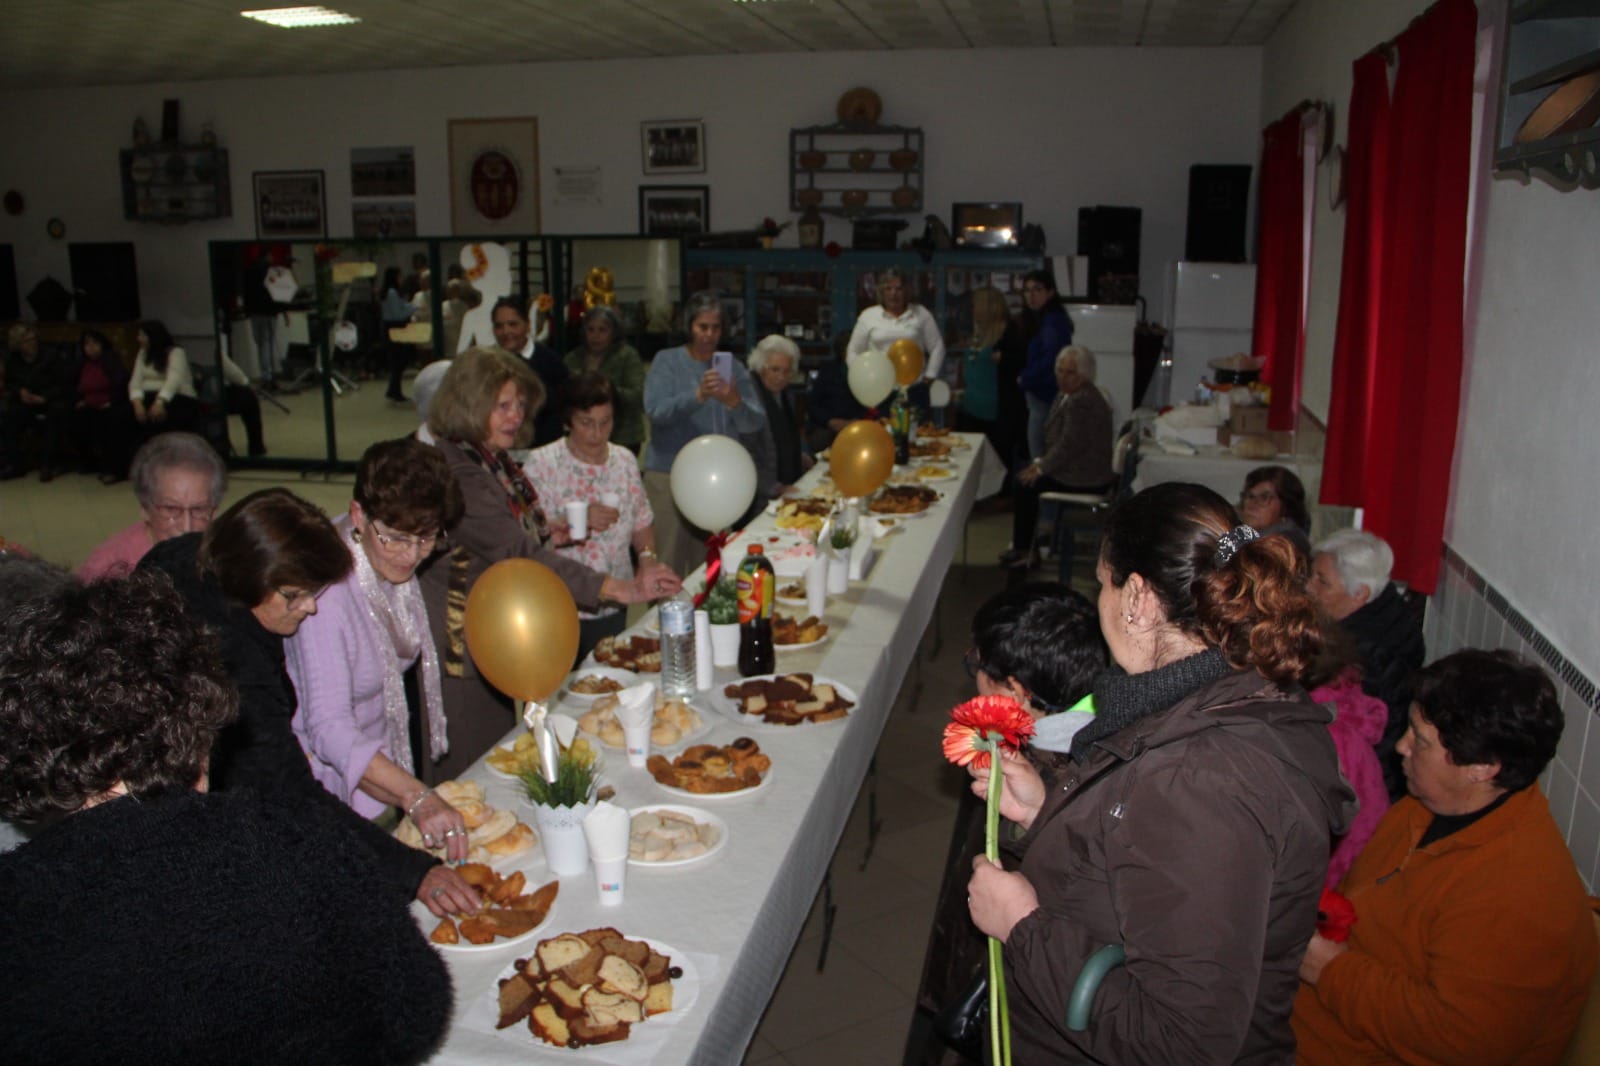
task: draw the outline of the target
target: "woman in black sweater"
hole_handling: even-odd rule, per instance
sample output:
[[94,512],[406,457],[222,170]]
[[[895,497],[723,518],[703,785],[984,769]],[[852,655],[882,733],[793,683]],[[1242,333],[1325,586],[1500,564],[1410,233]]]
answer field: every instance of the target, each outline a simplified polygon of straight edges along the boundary
[[318,803],[267,801],[249,791],[208,793],[207,764],[214,737],[235,715],[235,699],[214,638],[201,630],[166,583],[146,573],[82,586],[71,582],[11,615],[0,648],[0,817],[57,821],[0,863],[0,1056],[7,1063],[189,1062],[410,1063],[427,1058],[446,1032],[453,1004],[449,975],[408,914],[407,897],[377,872],[368,841]]

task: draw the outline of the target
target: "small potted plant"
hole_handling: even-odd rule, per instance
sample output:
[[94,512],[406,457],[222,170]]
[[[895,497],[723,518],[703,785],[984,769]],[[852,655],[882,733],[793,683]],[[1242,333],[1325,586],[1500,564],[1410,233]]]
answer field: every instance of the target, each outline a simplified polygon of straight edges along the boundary
[[519,774],[528,802],[533,808],[546,859],[554,873],[561,877],[581,873],[588,867],[588,851],[583,829],[583,819],[596,803],[596,773],[593,749],[578,750],[575,746],[561,750],[557,760],[557,773],[554,781],[547,780],[539,770],[525,770]]
[[827,568],[828,590],[830,594],[839,594],[847,591],[850,577],[850,564],[853,547],[857,541],[858,531],[854,523],[842,523],[842,515],[829,536],[830,561]]
[[707,612],[710,626],[714,665],[728,667],[736,666],[739,646],[737,591],[735,581],[730,575],[724,574],[709,590],[704,601],[704,608]]

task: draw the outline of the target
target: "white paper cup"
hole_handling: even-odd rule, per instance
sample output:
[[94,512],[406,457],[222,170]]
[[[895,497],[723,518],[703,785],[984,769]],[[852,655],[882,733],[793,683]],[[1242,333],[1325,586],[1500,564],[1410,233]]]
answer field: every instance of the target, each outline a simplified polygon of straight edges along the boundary
[[628,762],[631,767],[642,768],[646,767],[650,751],[653,714],[646,717],[643,722],[637,725],[631,725],[624,720],[623,727]]
[[814,560],[808,567],[805,575],[807,610],[808,614],[820,618],[824,615],[828,590],[828,575],[832,565],[827,552],[819,549]]
[[588,847],[582,819],[592,807],[592,803],[580,808],[553,808],[534,805],[534,810],[541,843],[551,872],[562,877],[584,873],[588,865]]
[[842,551],[830,550],[830,556],[827,566],[827,590],[830,595],[844,594],[848,591],[850,554],[848,550]]
[[587,521],[588,501],[575,500],[565,502],[564,508],[569,528],[569,534],[573,540],[582,540],[587,538]]
[[740,630],[738,624],[718,624],[709,626],[712,645],[712,657],[714,665],[718,667],[733,667],[737,665],[740,642]]
[[628,862],[626,854],[616,858],[601,858],[589,856],[595,871],[599,902],[603,906],[617,906],[623,903],[625,878]]

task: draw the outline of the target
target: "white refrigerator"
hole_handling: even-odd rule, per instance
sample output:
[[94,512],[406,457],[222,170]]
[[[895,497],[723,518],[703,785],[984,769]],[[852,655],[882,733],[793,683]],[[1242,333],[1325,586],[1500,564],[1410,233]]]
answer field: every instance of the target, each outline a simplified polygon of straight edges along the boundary
[[1097,384],[1110,394],[1113,408],[1113,433],[1129,415],[1134,406],[1133,389],[1134,373],[1133,346],[1137,320],[1136,307],[1129,305],[1067,303],[1067,310],[1074,324],[1073,343],[1087,347],[1096,356]]
[[1164,378],[1167,388],[1166,395],[1148,395],[1146,401],[1154,406],[1191,401],[1200,380],[1209,375],[1208,361],[1242,352],[1251,353],[1256,266],[1252,264],[1189,262],[1182,261],[1169,264],[1165,318],[1168,332],[1162,371],[1170,360],[1170,375],[1158,372],[1150,388],[1151,394],[1162,388]]

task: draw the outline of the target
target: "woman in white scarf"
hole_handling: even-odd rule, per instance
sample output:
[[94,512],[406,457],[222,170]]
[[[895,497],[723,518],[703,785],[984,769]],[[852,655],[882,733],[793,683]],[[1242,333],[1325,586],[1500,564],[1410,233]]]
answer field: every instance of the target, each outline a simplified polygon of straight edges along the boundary
[[[443,532],[458,520],[464,507],[456,480],[437,450],[410,437],[371,446],[360,461],[350,511],[335,522],[355,563],[350,576],[323,592],[317,610],[286,645],[287,665],[299,698],[293,728],[319,782],[357,811],[371,818],[392,805],[413,818],[427,847],[444,847],[449,860],[465,859],[468,841],[461,814],[419,780],[419,770],[444,755],[447,746],[438,661],[414,571],[444,543]],[[413,751],[412,711],[406,695],[405,673],[416,665],[418,735],[425,752]]]

